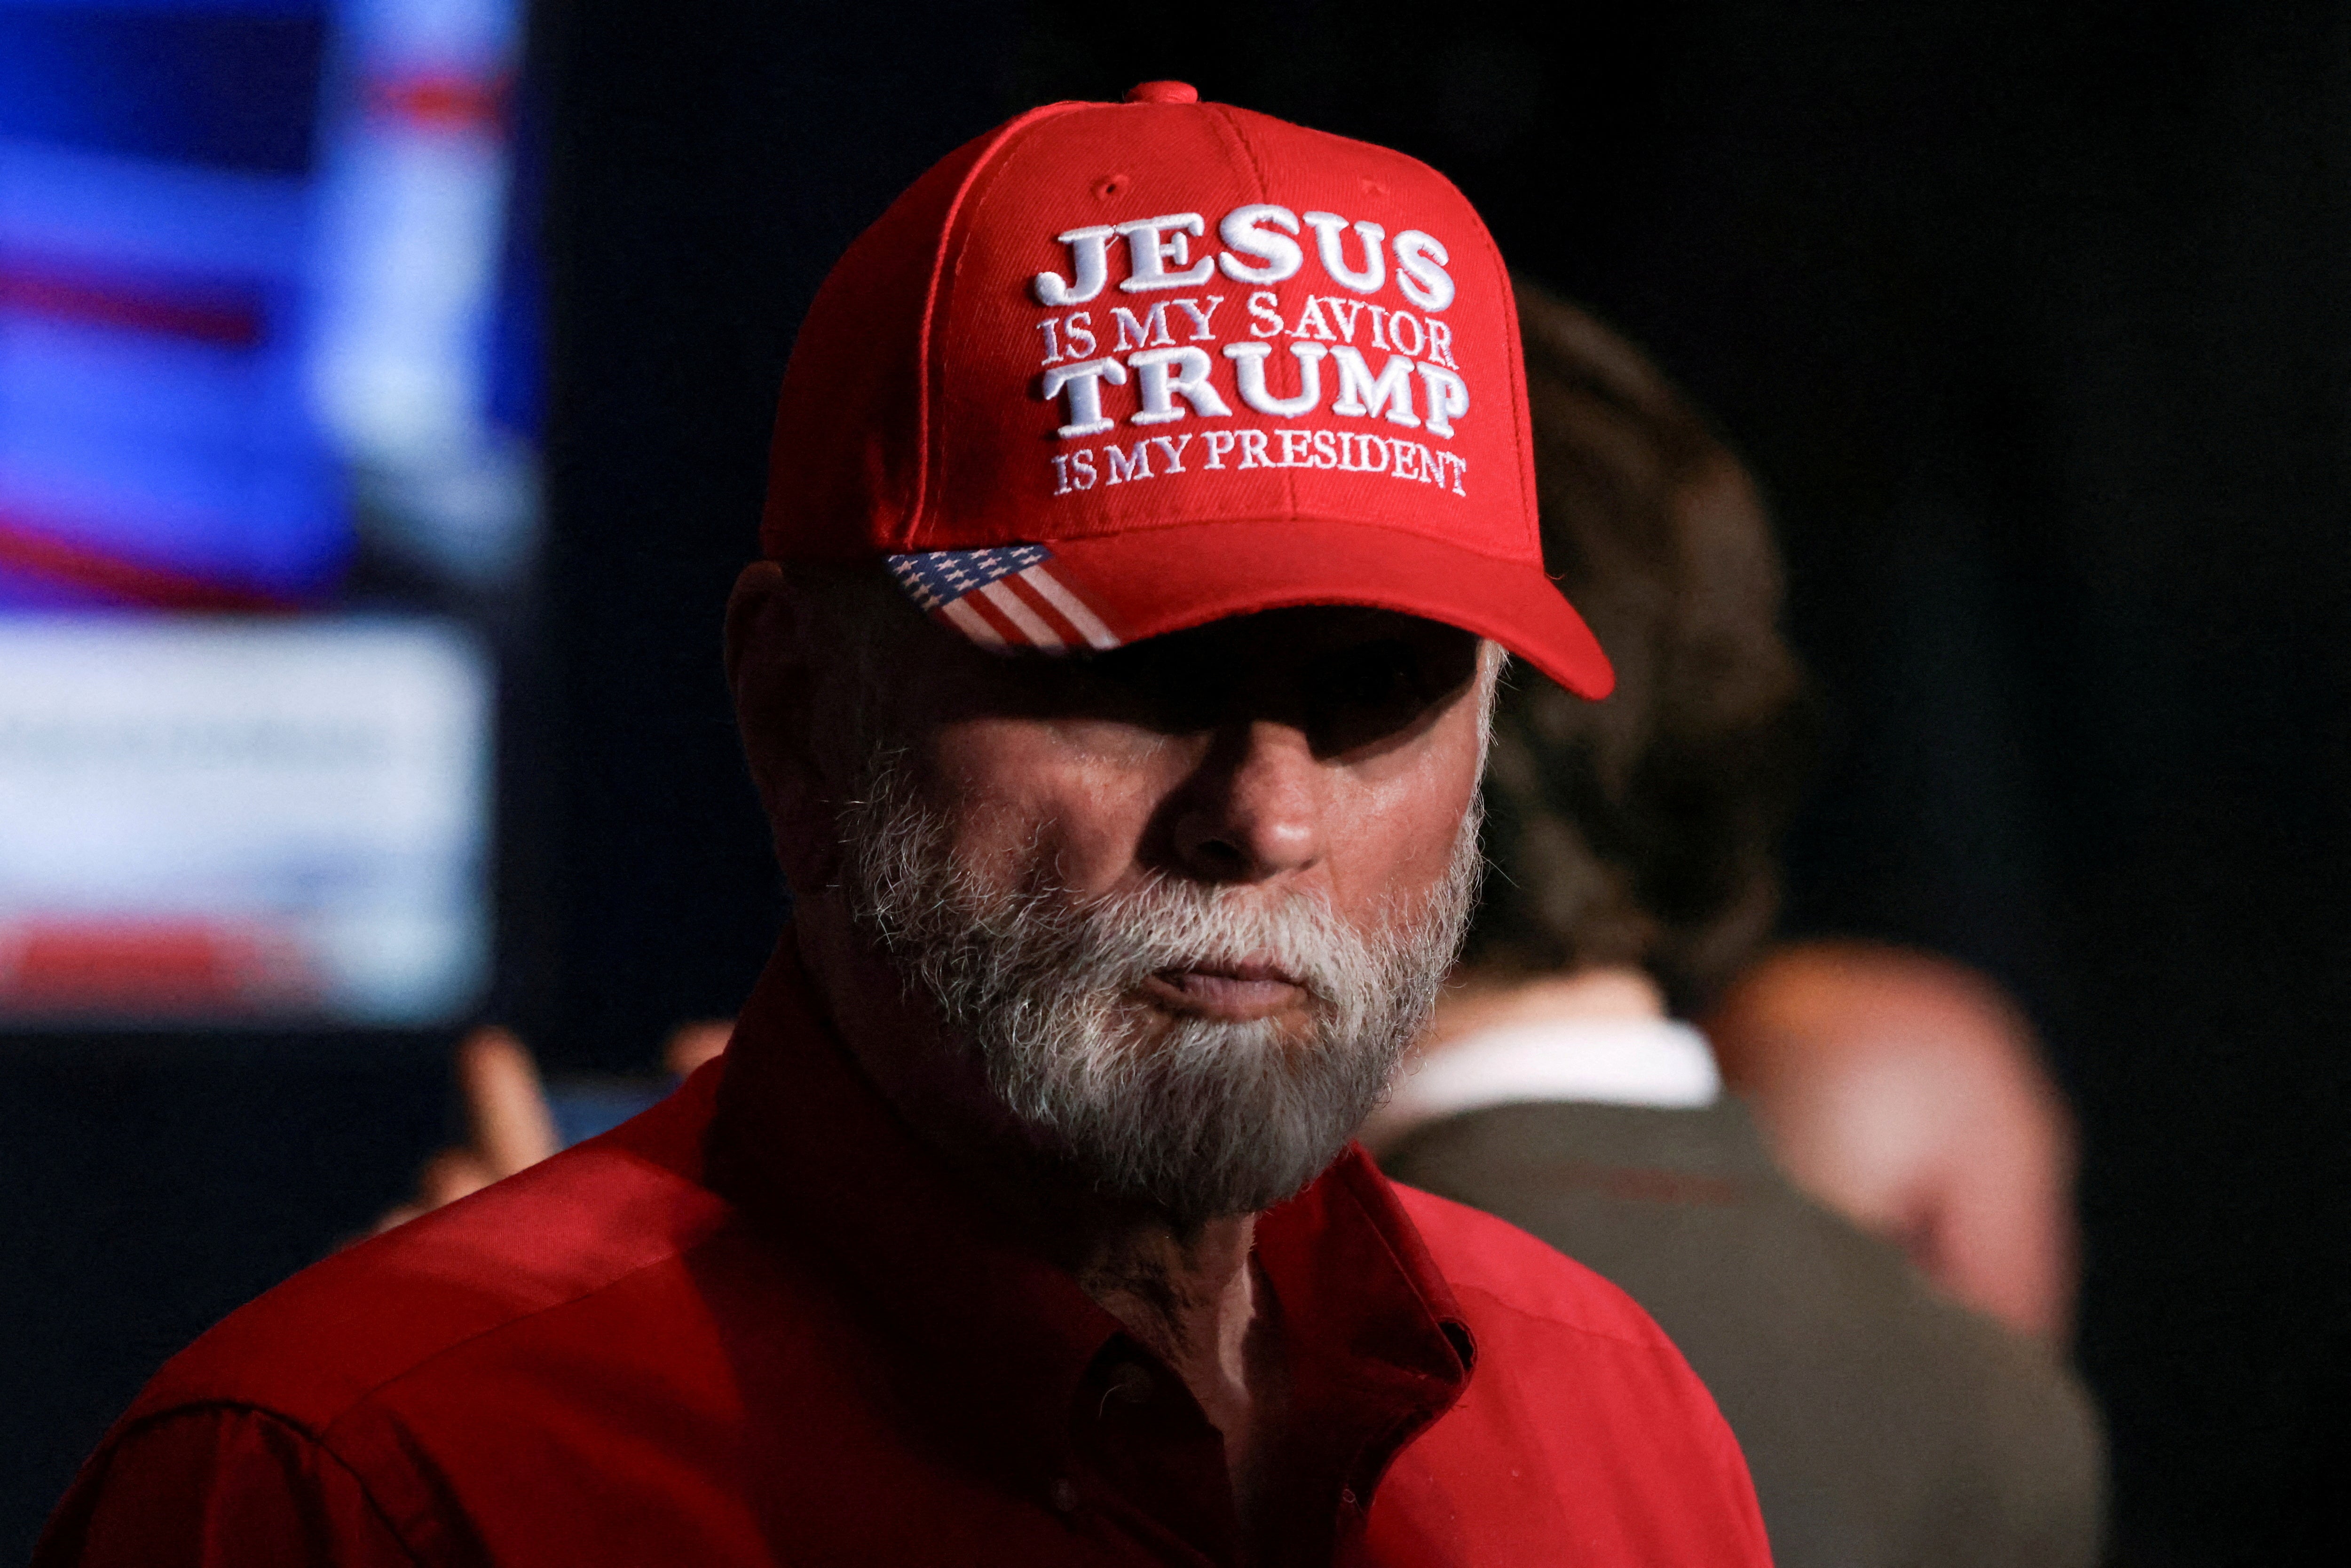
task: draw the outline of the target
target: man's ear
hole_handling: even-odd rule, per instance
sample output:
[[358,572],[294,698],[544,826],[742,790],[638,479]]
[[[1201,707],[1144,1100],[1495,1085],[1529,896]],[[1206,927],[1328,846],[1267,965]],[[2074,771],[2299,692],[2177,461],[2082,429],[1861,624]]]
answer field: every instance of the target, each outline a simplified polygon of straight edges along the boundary
[[747,564],[738,575],[726,605],[724,631],[724,660],[727,681],[739,704],[742,696],[742,680],[756,644],[768,629],[764,623],[773,615],[790,616],[788,586],[779,563],[763,559]]
[[770,824],[778,856],[794,886],[819,868],[802,863],[813,850],[820,855],[829,846],[831,830],[823,801],[825,788],[811,742],[811,681],[802,596],[776,561],[759,560],[747,565],[739,575],[726,606],[724,632],[725,666],[747,765]]

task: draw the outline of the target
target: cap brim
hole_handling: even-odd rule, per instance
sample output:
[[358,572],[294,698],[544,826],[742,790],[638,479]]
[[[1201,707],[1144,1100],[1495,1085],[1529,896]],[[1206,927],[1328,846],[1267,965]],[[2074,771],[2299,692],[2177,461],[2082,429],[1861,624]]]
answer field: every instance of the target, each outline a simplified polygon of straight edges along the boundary
[[[1353,522],[1282,518],[1158,528],[1093,538],[1039,541],[1051,553],[1041,568],[1019,574],[1025,600],[1003,584],[984,600],[990,612],[1042,621],[1064,645],[1110,646],[1176,632],[1228,617],[1301,605],[1345,604],[1387,609],[1450,624],[1497,642],[1570,691],[1592,700],[1606,696],[1615,683],[1611,664],[1586,624],[1547,575],[1531,565],[1500,559],[1415,534]],[[951,618],[977,641],[1040,641],[1001,635],[974,613]]]

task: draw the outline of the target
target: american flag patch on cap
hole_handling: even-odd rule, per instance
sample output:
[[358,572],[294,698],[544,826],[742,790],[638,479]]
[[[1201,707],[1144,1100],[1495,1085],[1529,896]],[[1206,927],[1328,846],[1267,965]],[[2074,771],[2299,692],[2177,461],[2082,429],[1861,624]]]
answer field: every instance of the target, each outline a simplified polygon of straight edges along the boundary
[[921,552],[886,557],[890,572],[920,609],[985,646],[1065,650],[1081,646],[1108,651],[1122,642],[1084,601],[1045,568],[1052,553],[1040,545],[1016,545],[977,549]]

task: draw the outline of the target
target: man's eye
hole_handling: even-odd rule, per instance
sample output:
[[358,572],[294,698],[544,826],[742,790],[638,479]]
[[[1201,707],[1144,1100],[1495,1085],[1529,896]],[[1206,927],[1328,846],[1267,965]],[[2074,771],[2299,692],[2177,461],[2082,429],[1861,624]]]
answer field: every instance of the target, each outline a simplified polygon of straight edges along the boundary
[[1120,651],[1119,655],[1098,662],[1085,674],[1094,699],[1108,711],[1117,711],[1135,721],[1172,731],[1201,727],[1213,721],[1213,709],[1219,696],[1223,672],[1201,657],[1169,656],[1165,651],[1145,647]]
[[1375,740],[1415,719],[1433,697],[1422,662],[1406,647],[1365,649],[1332,670],[1318,700],[1323,744],[1334,749],[1346,749]]
[[1360,706],[1386,706],[1417,695],[1416,672],[1406,659],[1399,654],[1358,664],[1343,685],[1344,695],[1350,702]]

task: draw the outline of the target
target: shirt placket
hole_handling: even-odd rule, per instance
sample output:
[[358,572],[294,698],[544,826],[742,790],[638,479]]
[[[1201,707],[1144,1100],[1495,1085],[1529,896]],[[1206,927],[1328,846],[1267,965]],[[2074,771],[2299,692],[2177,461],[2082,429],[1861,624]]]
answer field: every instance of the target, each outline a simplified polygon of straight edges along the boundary
[[1108,1343],[1081,1380],[1071,1413],[1071,1473],[1064,1498],[1074,1521],[1089,1527],[1129,1559],[1182,1564],[1238,1564],[1238,1533],[1222,1439],[1176,1375],[1136,1343],[1120,1334]]

